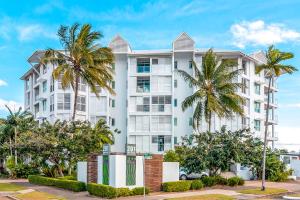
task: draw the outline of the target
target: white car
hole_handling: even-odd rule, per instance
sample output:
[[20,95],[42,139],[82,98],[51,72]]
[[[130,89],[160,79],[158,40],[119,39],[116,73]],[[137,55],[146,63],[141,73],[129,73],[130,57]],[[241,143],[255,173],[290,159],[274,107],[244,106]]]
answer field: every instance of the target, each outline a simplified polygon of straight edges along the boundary
[[206,176],[210,176],[209,175],[207,172],[195,173],[185,173],[187,172],[183,169],[181,169],[179,173],[179,179],[182,180],[197,179],[199,179]]

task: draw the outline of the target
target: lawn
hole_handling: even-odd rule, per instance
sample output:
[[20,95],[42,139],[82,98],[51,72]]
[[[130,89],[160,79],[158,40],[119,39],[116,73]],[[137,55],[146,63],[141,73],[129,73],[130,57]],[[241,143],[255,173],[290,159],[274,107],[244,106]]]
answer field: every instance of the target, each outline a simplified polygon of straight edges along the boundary
[[187,197],[177,198],[172,198],[168,200],[235,200],[235,198],[225,195],[219,194],[209,194],[207,195],[191,196]]
[[236,191],[243,194],[247,194],[264,195],[271,195],[284,193],[288,192],[287,190],[279,188],[267,188],[265,189],[267,190],[263,191],[262,192],[260,188],[256,188],[254,189],[247,189]]
[[57,196],[51,195],[47,193],[42,192],[38,192],[34,191],[36,192],[32,192],[24,194],[20,194],[16,195],[17,198],[21,200],[64,200],[66,199]]
[[0,183],[0,190],[1,192],[5,191],[6,192],[11,191],[15,191],[27,189],[25,187],[10,183]]

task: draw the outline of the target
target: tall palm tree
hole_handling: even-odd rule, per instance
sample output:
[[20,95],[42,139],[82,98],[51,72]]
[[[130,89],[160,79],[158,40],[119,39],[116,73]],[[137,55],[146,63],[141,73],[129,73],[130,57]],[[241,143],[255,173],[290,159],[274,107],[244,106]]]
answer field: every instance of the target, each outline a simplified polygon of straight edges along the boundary
[[[12,155],[12,149],[14,149],[14,152],[15,164],[17,164],[18,157],[17,148],[17,139],[18,135],[22,130],[27,129],[28,126],[34,122],[32,114],[27,111],[22,111],[22,108],[20,107],[17,112],[13,112],[7,105],[5,105],[9,112],[9,114],[6,119],[0,119],[0,124],[2,127],[2,136],[4,137],[5,135],[5,139],[3,138],[3,140],[8,140],[9,141],[10,151],[11,157]],[[14,139],[14,145],[11,144]]]
[[235,82],[240,70],[234,70],[234,67],[238,64],[234,61],[229,59],[222,59],[215,54],[211,48],[205,54],[202,60],[202,66],[200,70],[197,66],[195,62],[193,62],[194,76],[182,70],[178,70],[179,73],[189,85],[194,87],[196,90],[192,95],[187,97],[182,103],[182,107],[183,111],[190,107],[196,105],[193,116],[193,127],[198,129],[203,117],[208,124],[209,131],[211,131],[211,122],[212,114],[216,114],[220,118],[230,118],[234,112],[243,116],[243,111],[242,104],[245,100],[235,92],[240,88],[243,84]]
[[263,167],[262,174],[262,185],[261,190],[265,190],[265,177],[266,157],[267,138],[268,130],[269,115],[270,93],[270,89],[272,81],[280,76],[285,73],[291,74],[297,70],[294,66],[290,65],[283,64],[280,62],[287,60],[288,60],[294,57],[293,53],[289,52],[283,52],[278,49],[275,49],[273,45],[272,45],[267,49],[269,50],[265,53],[266,59],[266,63],[260,65],[256,67],[256,73],[261,73],[259,72],[264,71],[266,79],[268,80],[267,97],[266,119],[265,124],[264,141],[263,156],[262,169]]
[[62,83],[62,88],[65,89],[70,86],[71,86],[74,92],[74,102],[72,119],[75,120],[79,86],[80,80],[85,81],[88,85],[93,93],[95,93],[98,98],[99,94],[99,87],[108,90],[111,94],[115,94],[111,86],[111,82],[113,79],[113,71],[111,65],[113,64],[114,58],[113,54],[110,48],[106,47],[101,47],[96,41],[104,36],[100,32],[92,31],[92,26],[89,24],[85,24],[80,27],[80,25],[76,23],[70,27],[66,26],[61,26],[58,31],[58,37],[63,47],[63,51],[51,49],[51,48],[46,51],[41,63],[44,64],[51,63],[55,68],[53,72],[53,79],[61,79]]

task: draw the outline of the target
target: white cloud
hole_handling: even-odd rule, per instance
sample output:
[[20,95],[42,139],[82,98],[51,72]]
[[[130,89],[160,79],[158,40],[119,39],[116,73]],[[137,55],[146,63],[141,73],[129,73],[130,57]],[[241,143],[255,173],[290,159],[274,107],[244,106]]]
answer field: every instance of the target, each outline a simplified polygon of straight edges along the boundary
[[282,24],[278,24],[274,23],[268,24],[261,20],[255,21],[244,21],[240,23],[234,24],[231,26],[230,30],[233,36],[233,44],[238,47],[243,48],[247,45],[269,45],[278,43],[282,43],[290,41],[300,41],[300,32],[294,31],[296,30],[289,29]]
[[57,38],[55,33],[51,32],[41,25],[37,24],[33,24],[29,25],[25,25],[19,26],[16,28],[18,32],[18,38],[20,41],[24,41],[31,40],[34,38],[39,37],[53,38],[53,39]]
[[0,86],[7,86],[8,85],[6,81],[0,79]]
[[6,105],[11,109],[14,111],[17,111],[20,107],[24,107],[22,106],[23,104],[18,102],[14,102],[16,101],[1,99],[0,97],[0,110],[5,111],[7,111],[7,108],[4,106]]

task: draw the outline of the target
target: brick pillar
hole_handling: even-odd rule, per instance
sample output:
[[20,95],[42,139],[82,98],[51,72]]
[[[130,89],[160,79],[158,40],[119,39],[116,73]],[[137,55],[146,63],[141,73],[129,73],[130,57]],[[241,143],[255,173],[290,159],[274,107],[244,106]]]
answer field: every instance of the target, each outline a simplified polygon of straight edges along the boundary
[[145,185],[152,191],[156,192],[161,190],[162,179],[163,173],[163,155],[152,155],[152,159],[146,160],[145,161]]
[[97,183],[98,175],[98,158],[97,160],[98,155],[96,154],[92,154],[88,156],[87,163],[87,182],[90,183],[90,182],[93,183]]

